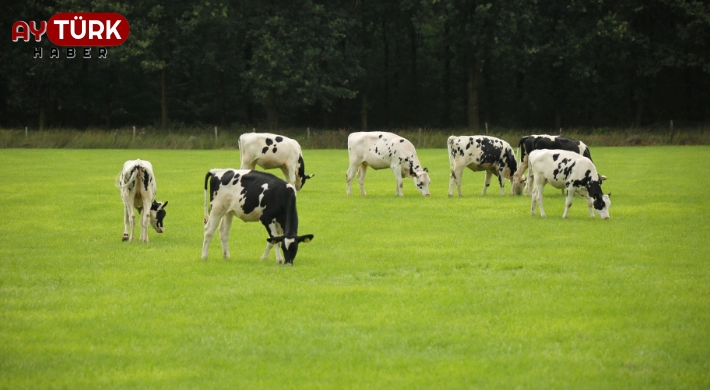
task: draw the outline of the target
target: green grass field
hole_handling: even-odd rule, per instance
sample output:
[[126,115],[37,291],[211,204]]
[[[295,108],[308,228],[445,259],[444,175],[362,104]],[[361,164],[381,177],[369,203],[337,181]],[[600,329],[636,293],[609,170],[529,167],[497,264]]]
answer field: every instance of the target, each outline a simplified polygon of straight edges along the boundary
[[[68,388],[488,388],[708,388],[710,384],[710,195],[710,146],[681,147],[592,148],[598,171],[609,177],[603,189],[612,193],[611,220],[589,219],[584,199],[576,198],[568,220],[561,220],[565,199],[549,185],[545,193],[546,219],[530,216],[530,198],[499,195],[495,185],[481,198],[484,173],[464,172],[462,197],[447,198],[449,165],[445,148],[419,150],[419,158],[430,169],[432,197],[424,199],[407,178],[403,198],[396,198],[392,172],[368,170],[368,197],[346,196],[344,179],[348,161],[346,150],[305,150],[306,172],[317,174],[298,195],[300,234],[315,234],[313,242],[301,246],[293,268],[260,259],[267,235],[261,224],[233,222],[230,260],[221,259],[218,239],[213,240],[208,261],[201,261],[204,174],[211,168],[239,167],[238,151],[92,150],[0,149],[0,389]],[[123,229],[122,202],[113,181],[126,159],[151,160],[157,177],[159,200],[169,200],[164,235],[149,231],[150,244],[120,242]]]

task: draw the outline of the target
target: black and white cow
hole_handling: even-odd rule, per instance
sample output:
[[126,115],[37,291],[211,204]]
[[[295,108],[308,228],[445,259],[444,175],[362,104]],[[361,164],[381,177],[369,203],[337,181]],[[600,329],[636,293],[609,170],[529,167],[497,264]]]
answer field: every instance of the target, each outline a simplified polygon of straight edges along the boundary
[[122,240],[132,242],[134,237],[135,220],[134,207],[141,216],[140,222],[141,228],[140,241],[149,242],[147,229],[148,223],[160,234],[164,231],[163,221],[166,215],[165,208],[169,202],[156,202],[156,196],[157,186],[151,163],[139,159],[125,161],[122,171],[115,179],[115,186],[119,188],[124,205],[124,231]]
[[514,175],[512,184],[516,193],[522,193],[522,186],[525,185],[527,194],[531,194],[531,180],[524,180],[524,174],[528,167],[528,154],[535,150],[546,149],[566,150],[577,153],[591,160],[589,148],[581,141],[561,136],[543,135],[529,135],[521,138],[518,145],[520,152],[520,164]]
[[[229,233],[233,217],[236,216],[245,222],[261,222],[268,232],[267,247],[261,259],[267,259],[272,246],[277,245],[276,254],[277,263],[284,264],[280,249],[282,244],[286,264],[293,264],[300,242],[308,242],[313,238],[312,234],[298,236],[298,218],[296,204],[296,191],[294,186],[269,173],[251,170],[221,169],[211,169],[205,177],[205,217],[204,238],[201,259],[207,259],[209,245],[215,231],[219,225],[223,254],[226,259],[230,257],[228,246]],[[211,210],[208,210],[207,198],[208,188]]]
[[245,169],[254,170],[256,165],[266,169],[273,169],[278,168],[282,170],[284,177],[287,181],[295,186],[296,190],[300,191],[307,179],[313,178],[314,174],[308,175],[305,172],[305,166],[300,146],[298,142],[290,138],[279,135],[267,133],[245,133],[240,136],[238,143],[241,156],[241,169]]
[[602,180],[591,160],[574,152],[559,150],[536,150],[529,153],[530,174],[528,180],[534,181],[534,187],[532,193],[531,215],[535,215],[536,203],[539,207],[542,218],[546,216],[543,207],[543,196],[544,188],[547,183],[558,189],[566,189],[567,193],[565,210],[562,217],[567,218],[575,193],[586,198],[589,209],[590,217],[594,219],[594,210],[598,213],[602,219],[609,219],[609,209],[611,205],[610,194],[603,194],[601,188]]
[[365,177],[368,166],[376,170],[390,168],[396,177],[396,196],[403,196],[403,177],[412,177],[415,185],[422,195],[431,196],[428,187],[430,183],[428,169],[422,167],[412,143],[406,139],[395,134],[387,132],[356,132],[350,134],[348,138],[348,148],[350,163],[346,176],[346,195],[351,195],[352,181],[357,172],[361,195],[366,196],[364,184]]
[[491,176],[496,175],[499,182],[501,195],[504,195],[504,179],[512,180],[512,176],[517,169],[517,165],[513,148],[505,141],[494,137],[484,136],[450,136],[447,142],[451,172],[448,196],[453,196],[453,186],[457,186],[459,196],[462,196],[461,186],[463,170],[467,167],[473,171],[487,171],[482,195],[485,195],[490,184]]

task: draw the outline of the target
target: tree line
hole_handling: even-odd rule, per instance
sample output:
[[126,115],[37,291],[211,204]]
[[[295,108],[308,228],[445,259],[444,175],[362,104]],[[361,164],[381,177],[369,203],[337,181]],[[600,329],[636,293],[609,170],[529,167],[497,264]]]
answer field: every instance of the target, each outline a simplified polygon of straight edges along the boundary
[[[62,47],[59,58],[49,59],[50,42],[12,42],[7,38],[0,56],[0,126],[111,128],[132,125],[174,128],[209,125],[272,128],[306,126],[328,128],[373,129],[411,127],[468,127],[474,130],[486,123],[519,128],[553,128],[577,126],[612,127],[642,126],[661,121],[710,122],[710,3],[690,0],[393,0],[255,0],[143,1],[124,3],[108,0],[38,0],[0,5],[0,17],[7,33],[14,21],[47,20],[57,12],[118,12],[129,20],[131,33],[124,45],[108,48],[107,58],[67,58]],[[33,48],[44,47],[43,59],[33,58]]]

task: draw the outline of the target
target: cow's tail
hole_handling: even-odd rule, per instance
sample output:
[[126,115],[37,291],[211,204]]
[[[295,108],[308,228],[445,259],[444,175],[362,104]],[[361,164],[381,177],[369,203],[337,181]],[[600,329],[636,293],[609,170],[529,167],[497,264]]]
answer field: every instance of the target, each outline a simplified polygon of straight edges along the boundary
[[454,164],[452,151],[453,141],[453,136],[451,137],[449,137],[447,141],[447,147],[450,165],[450,169],[453,174],[454,167]]
[[132,171],[130,176],[126,183],[121,184],[121,179],[123,175],[123,171],[117,175],[116,179],[115,180],[115,186],[120,189],[122,189],[128,186],[136,180],[137,176],[141,174],[141,168],[140,166],[136,166]]
[[208,171],[208,172],[205,177],[204,192],[204,221],[205,225],[207,223],[209,219],[208,196],[208,185],[209,181],[213,175],[211,171]]

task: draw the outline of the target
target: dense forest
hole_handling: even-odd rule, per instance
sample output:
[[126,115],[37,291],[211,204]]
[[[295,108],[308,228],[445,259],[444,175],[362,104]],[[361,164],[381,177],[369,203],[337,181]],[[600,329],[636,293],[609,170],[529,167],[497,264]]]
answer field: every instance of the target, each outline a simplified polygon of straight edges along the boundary
[[[671,120],[681,123],[710,123],[710,3],[701,0],[406,0],[396,1],[362,0],[305,1],[261,0],[136,1],[127,3],[109,0],[30,0],[0,4],[0,20],[6,35],[0,55],[0,126],[42,128],[115,128],[132,125],[171,129],[199,126],[313,127],[353,129],[479,127],[485,123],[514,128],[607,127],[636,127]],[[50,41],[11,42],[10,29],[15,21],[47,20],[58,12],[119,12],[130,22],[130,36],[122,46],[108,48],[108,58],[67,58],[62,47],[59,59],[49,59]],[[35,47],[44,48],[43,58],[32,58]]]

